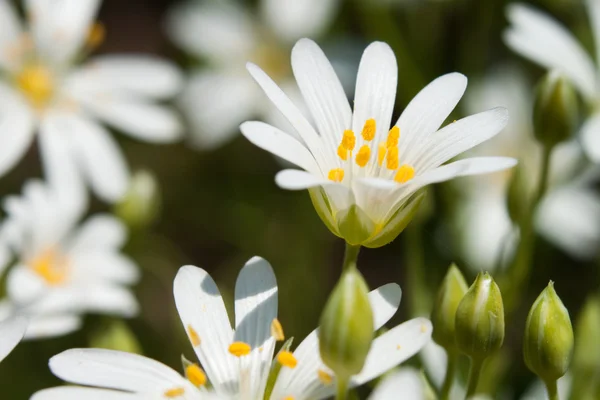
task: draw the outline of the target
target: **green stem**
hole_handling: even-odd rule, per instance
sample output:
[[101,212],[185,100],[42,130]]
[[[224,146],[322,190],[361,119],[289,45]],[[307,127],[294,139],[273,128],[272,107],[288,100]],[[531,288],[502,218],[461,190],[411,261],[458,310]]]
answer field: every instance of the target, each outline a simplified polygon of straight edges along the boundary
[[471,358],[471,363],[468,381],[468,385],[465,400],[475,395],[477,390],[478,383],[482,368],[484,359],[476,358]]
[[337,379],[335,400],[346,400],[348,391],[348,383],[349,379],[348,378],[338,377]]
[[346,244],[343,265],[343,271],[346,271],[351,268],[356,268],[357,260],[361,245],[352,245],[346,242]]
[[440,394],[440,400],[449,400],[453,383],[454,383],[458,365],[458,354],[453,351],[447,351],[448,357],[448,364],[446,374]]
[[552,152],[554,147],[552,146],[544,146],[544,148],[541,163],[541,174],[538,183],[537,191],[533,200],[532,207],[532,211],[535,209],[546,192],[548,185],[548,178],[550,170],[550,165]]
[[545,382],[546,388],[547,388],[548,396],[549,400],[559,400],[559,398],[557,386],[557,381],[555,380],[551,380],[553,381],[549,381]]
[[428,315],[431,305],[431,300],[425,287],[424,266],[424,256],[423,231],[420,223],[415,221],[405,230],[405,237],[406,243],[405,248],[406,272],[409,290],[407,291],[410,314],[414,317]]

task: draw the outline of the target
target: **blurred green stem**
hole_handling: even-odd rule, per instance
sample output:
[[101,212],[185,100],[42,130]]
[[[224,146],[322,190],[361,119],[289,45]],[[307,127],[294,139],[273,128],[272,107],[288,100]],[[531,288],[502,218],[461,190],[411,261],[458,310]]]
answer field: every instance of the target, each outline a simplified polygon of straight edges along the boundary
[[348,391],[348,383],[349,379],[345,377],[338,377],[336,387],[336,393],[335,400],[346,400]]
[[555,380],[553,381],[545,382],[546,388],[547,388],[548,396],[549,400],[559,400],[559,398],[557,386],[557,381]]
[[346,242],[346,244],[343,265],[343,272],[351,268],[356,268],[358,255],[360,250],[361,245],[352,245]]
[[440,394],[440,400],[449,400],[452,387],[456,375],[458,364],[458,354],[454,351],[447,351],[448,358],[448,362],[446,374]]
[[406,244],[406,251],[405,249],[406,258],[407,276],[409,291],[408,290],[410,312],[413,317],[428,315],[431,305],[431,301],[428,296],[428,292],[424,286],[424,259],[423,250],[424,246],[422,236],[422,227],[419,221],[415,221],[405,230]]
[[465,399],[468,399],[476,394],[477,390],[478,383],[482,368],[484,359],[472,357],[471,360],[471,364],[469,374],[467,390]]

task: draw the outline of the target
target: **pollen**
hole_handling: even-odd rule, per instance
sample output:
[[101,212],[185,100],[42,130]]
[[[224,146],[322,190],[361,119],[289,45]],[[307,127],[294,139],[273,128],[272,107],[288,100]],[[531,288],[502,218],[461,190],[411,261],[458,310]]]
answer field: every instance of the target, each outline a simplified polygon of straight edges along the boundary
[[376,129],[376,120],[371,118],[366,121],[362,131],[361,134],[363,138],[365,141],[369,141],[373,140],[375,135]]
[[271,336],[274,337],[276,341],[283,341],[285,338],[284,332],[281,324],[277,318],[274,318],[271,324]]
[[386,146],[389,148],[398,146],[398,142],[400,134],[400,130],[398,126],[393,126],[390,130],[387,137]]
[[53,249],[50,249],[43,252],[37,257],[32,260],[29,264],[33,271],[46,281],[47,284],[53,286],[59,285],[65,282],[68,276],[68,261],[62,257]]
[[401,350],[402,347],[400,347],[402,346],[398,344],[396,347],[396,350]]
[[346,161],[348,157],[348,152],[349,152],[343,145],[343,144],[338,145],[337,154],[342,160]]
[[387,150],[386,144],[385,143],[381,143],[378,145],[378,149],[377,162],[380,167],[383,165],[383,162],[385,158]]
[[103,43],[105,39],[106,35],[106,31],[105,27],[102,23],[96,22],[90,28],[88,32],[86,40],[86,44],[89,48],[94,49]]
[[251,346],[249,344],[242,342],[233,342],[229,347],[228,351],[233,355],[237,357],[241,357],[249,354],[251,350]]
[[361,166],[359,167],[364,167],[368,162],[370,158],[371,151],[369,146],[367,145],[363,145],[359,150],[356,156],[355,160],[357,165]]
[[197,387],[203,386],[206,382],[206,376],[203,370],[199,366],[195,364],[190,364],[192,365],[187,366],[185,372],[186,377],[191,383]]
[[329,385],[331,384],[333,380],[333,376],[325,371],[321,369],[320,368],[317,372],[319,380],[325,385]]
[[356,138],[353,131],[351,130],[345,130],[343,134],[343,137],[341,142],[341,146],[350,151],[354,149],[356,142]]
[[397,147],[388,147],[387,151],[386,160],[386,165],[387,169],[394,170],[398,168],[399,164],[399,156],[398,154],[399,152]]
[[395,181],[401,183],[405,183],[413,178],[415,174],[415,171],[413,167],[407,164],[403,164],[398,170],[394,178]]
[[185,389],[181,387],[176,388],[170,389],[164,392],[164,396],[167,398],[175,398],[181,396],[183,396],[185,392]]
[[36,108],[40,108],[46,105],[52,97],[54,93],[54,79],[49,69],[41,64],[31,64],[24,67],[16,76],[16,83],[18,87],[30,103]]
[[342,181],[344,177],[344,170],[341,168],[337,168],[335,169],[331,169],[328,174],[328,179],[335,182],[342,182]]
[[283,366],[285,366],[293,369],[294,368],[296,367],[298,361],[292,353],[288,351],[280,351],[277,355],[277,361]]
[[187,332],[190,340],[193,346],[196,347],[200,345],[201,341],[200,337],[197,332],[192,326],[188,324],[187,328]]
[[421,325],[421,329],[420,329],[422,333],[428,332],[426,331],[428,330],[426,325],[422,324],[424,325]]
[[284,400],[294,400],[294,397],[292,396],[288,396],[284,398],[282,399]]

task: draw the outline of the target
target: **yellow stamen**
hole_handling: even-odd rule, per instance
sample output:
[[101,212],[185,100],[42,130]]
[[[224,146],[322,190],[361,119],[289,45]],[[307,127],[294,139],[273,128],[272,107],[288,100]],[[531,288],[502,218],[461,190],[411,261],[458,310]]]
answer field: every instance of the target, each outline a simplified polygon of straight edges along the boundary
[[281,324],[277,318],[274,318],[271,324],[271,336],[274,337],[276,341],[283,341],[285,338],[284,332]]
[[188,335],[191,342],[194,347],[196,347],[200,345],[201,344],[201,340],[198,334],[194,328],[190,325],[188,325],[187,328]]
[[16,83],[20,90],[34,107],[39,108],[44,107],[52,97],[54,92],[54,80],[52,74],[45,66],[38,64],[32,64],[24,67],[16,76]]
[[338,169],[333,169],[329,171],[328,175],[328,179],[335,182],[342,182],[342,181],[344,177],[344,170],[341,168],[336,168]]
[[368,162],[370,158],[371,151],[369,146],[367,145],[363,145],[359,150],[355,160],[357,165],[361,166],[359,167],[364,167]]
[[294,397],[292,396],[288,396],[284,398],[282,399],[284,400],[294,400]]
[[401,349],[401,345],[398,344],[396,347],[397,350],[400,350]]
[[386,165],[387,169],[394,170],[398,168],[399,163],[398,148],[396,147],[388,147],[387,152],[386,161]]
[[175,398],[181,396],[183,396],[185,392],[185,389],[181,387],[176,388],[170,389],[164,392],[164,396],[168,398]]
[[45,280],[48,285],[60,285],[67,279],[68,273],[68,262],[52,249],[45,251],[40,255],[32,260],[29,265],[33,270],[36,273]]
[[412,179],[413,179],[414,175],[415,175],[415,171],[413,167],[407,164],[403,164],[398,170],[394,178],[395,181],[400,183],[404,183]]
[[362,131],[361,134],[364,140],[366,141],[370,141],[374,138],[376,130],[376,122],[375,120],[371,118],[366,121]]
[[245,355],[249,354],[251,350],[251,346],[249,344],[242,342],[235,342],[230,345],[228,351],[233,355],[237,357],[245,356]]
[[346,149],[343,145],[343,144],[338,145],[337,154],[342,160],[346,161],[348,157],[349,150]]
[[387,150],[386,144],[384,143],[380,143],[378,146],[378,159],[377,161],[379,166],[381,167],[383,164]]
[[354,133],[352,130],[345,130],[343,134],[343,137],[341,142],[341,146],[350,151],[352,151],[353,150],[355,146],[356,140]]
[[386,145],[388,148],[397,146],[400,134],[400,130],[398,126],[393,126],[390,130],[387,138]]
[[297,364],[297,360],[291,352],[287,351],[280,351],[277,356],[277,361],[282,365],[291,368],[295,368]]
[[90,28],[86,40],[86,44],[89,48],[94,49],[103,43],[106,36],[106,29],[102,23],[96,22]]
[[326,372],[326,371],[320,369],[317,371],[319,380],[325,385],[329,385],[331,384],[333,380],[333,376]]
[[185,371],[186,377],[191,383],[197,387],[203,386],[206,382],[206,376],[203,370],[196,364],[192,364],[187,367]]

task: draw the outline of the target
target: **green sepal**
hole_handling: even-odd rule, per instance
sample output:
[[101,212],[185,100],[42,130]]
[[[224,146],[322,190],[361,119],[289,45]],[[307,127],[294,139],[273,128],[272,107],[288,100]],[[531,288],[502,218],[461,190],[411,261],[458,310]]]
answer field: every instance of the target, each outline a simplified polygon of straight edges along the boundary
[[[277,379],[279,373],[282,367],[282,365],[278,362],[273,362],[268,377],[263,399],[268,400],[270,397]],[[289,351],[293,342],[294,337],[290,337],[290,338],[286,340],[277,354],[274,359],[277,360],[277,355],[283,351]]]
[[322,187],[316,187],[314,188],[309,188],[308,190],[311,201],[318,215],[322,221],[331,232],[338,237],[343,238],[339,232],[334,221],[333,216],[334,214],[324,190]]
[[355,246],[363,244],[372,235],[375,230],[376,225],[364,211],[360,207],[354,204],[347,209],[337,212],[336,218],[338,221],[338,229],[341,236],[350,244]]

